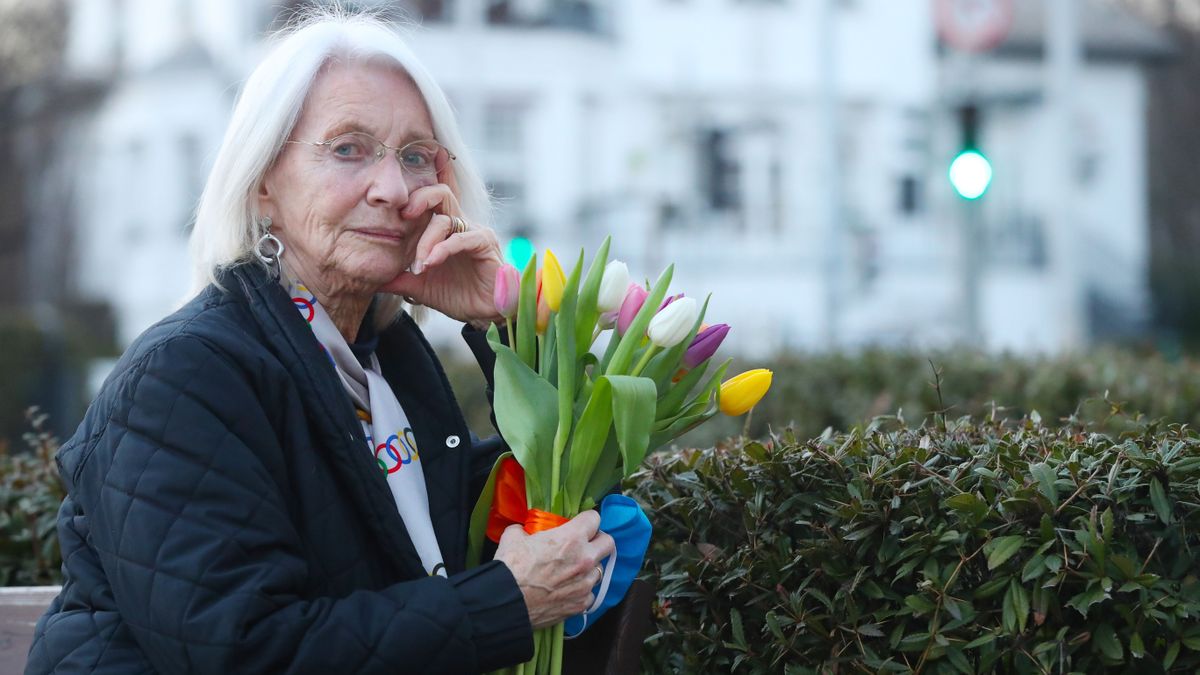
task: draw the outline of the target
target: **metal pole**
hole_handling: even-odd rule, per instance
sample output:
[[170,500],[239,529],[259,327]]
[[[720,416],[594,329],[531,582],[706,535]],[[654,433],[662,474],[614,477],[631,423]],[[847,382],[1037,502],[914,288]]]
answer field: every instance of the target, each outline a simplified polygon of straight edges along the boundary
[[1074,128],[1074,93],[1082,59],[1078,22],[1078,0],[1056,0],[1045,3],[1047,15],[1046,87],[1053,132],[1053,142],[1058,146],[1053,149],[1054,169],[1049,175],[1053,198],[1049,214],[1050,274],[1058,283],[1054,286],[1059,293],[1058,313],[1063,330],[1059,346],[1068,349],[1083,346],[1087,330],[1078,260],[1078,229],[1074,221],[1076,152]]
[[965,324],[964,339],[969,347],[982,349],[984,338],[981,325],[980,296],[980,280],[983,262],[982,245],[982,198],[972,200],[963,200],[963,236],[962,277],[964,300],[964,318]]
[[825,273],[824,324],[823,336],[826,348],[835,350],[840,344],[840,308],[845,300],[843,290],[843,224],[841,184],[840,127],[837,101],[836,16],[836,0],[820,0],[818,17],[820,84],[820,128],[822,132],[825,187],[825,202],[826,238],[824,268]]

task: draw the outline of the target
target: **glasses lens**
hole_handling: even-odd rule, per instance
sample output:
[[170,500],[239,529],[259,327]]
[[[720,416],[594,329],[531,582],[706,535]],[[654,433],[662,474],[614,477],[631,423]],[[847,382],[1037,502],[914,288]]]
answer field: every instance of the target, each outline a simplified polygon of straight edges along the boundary
[[328,142],[329,154],[337,161],[352,164],[361,164],[373,161],[380,155],[379,143],[365,134],[353,132],[338,136]]
[[417,141],[404,146],[398,153],[400,162],[405,169],[414,175],[424,177],[434,176],[443,169],[448,160],[448,152],[438,143],[431,141]]

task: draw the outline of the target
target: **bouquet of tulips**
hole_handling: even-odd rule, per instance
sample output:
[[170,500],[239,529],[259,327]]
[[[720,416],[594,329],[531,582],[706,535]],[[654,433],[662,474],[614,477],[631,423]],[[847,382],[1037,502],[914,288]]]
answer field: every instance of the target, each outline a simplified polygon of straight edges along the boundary
[[[585,274],[583,251],[568,275],[548,249],[541,270],[534,255],[521,275],[511,264],[499,269],[495,285],[496,309],[506,317],[507,346],[494,325],[487,336],[496,355],[493,407],[497,424],[518,469],[506,453],[499,459],[472,515],[469,560],[477,565],[485,531],[495,541],[504,527],[496,524],[496,491],[516,481],[528,508],[525,530],[532,532],[559,524],[599,503],[603,496],[638,467],[647,453],[689,431],[721,411],[731,415],[745,414],[761,399],[771,384],[771,372],[758,368],[721,383],[729,360],[710,370],[712,357],[730,330],[727,324],[704,325],[707,306],[681,294],[667,295],[674,268],[670,265],[652,286],[632,283],[625,263],[607,260],[611,240],[606,238]],[[563,625],[535,633],[535,658],[512,671],[524,674],[561,673]],[[602,354],[591,351],[602,332],[613,330]]]

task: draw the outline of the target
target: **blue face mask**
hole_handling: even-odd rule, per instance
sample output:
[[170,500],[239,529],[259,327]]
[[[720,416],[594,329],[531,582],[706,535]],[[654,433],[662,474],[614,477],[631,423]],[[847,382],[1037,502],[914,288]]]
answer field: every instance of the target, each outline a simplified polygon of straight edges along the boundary
[[601,517],[600,530],[612,536],[615,542],[615,553],[604,560],[604,574],[593,590],[596,600],[586,612],[569,618],[564,624],[564,637],[569,639],[577,636],[598,620],[605,612],[623,599],[642,566],[653,528],[637,501],[623,495],[613,494],[604,498],[599,509]]

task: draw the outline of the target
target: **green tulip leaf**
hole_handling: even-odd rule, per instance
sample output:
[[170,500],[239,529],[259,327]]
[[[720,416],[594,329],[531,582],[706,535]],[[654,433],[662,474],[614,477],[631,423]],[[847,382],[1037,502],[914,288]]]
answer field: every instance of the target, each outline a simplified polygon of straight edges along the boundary
[[559,499],[559,493],[563,478],[562,456],[568,440],[574,418],[576,363],[574,320],[579,281],[584,255],[581,249],[577,262],[565,283],[562,302],[554,319],[557,329],[556,337],[557,351],[557,394],[558,422],[554,440],[552,460],[551,489],[555,499]]
[[597,307],[599,293],[611,243],[611,236],[607,236],[603,241],[593,260],[580,290],[575,320],[575,333],[576,359],[582,356],[590,349],[594,329],[599,318],[599,311]]
[[588,480],[584,498],[589,499],[594,503],[599,503],[612,487],[622,480],[623,474],[620,449],[615,434],[610,433],[605,442],[595,466]]
[[514,347],[522,362],[530,368],[536,368],[537,348],[536,342],[537,284],[536,278],[537,264],[537,257],[535,253],[530,259],[522,275],[519,292],[516,339],[517,343]]
[[468,538],[468,548],[466,565],[468,569],[478,566],[481,562],[482,550],[486,536],[487,525],[494,496],[496,479],[501,462],[505,459],[512,456],[511,452],[506,451],[497,458],[481,493],[471,513]]
[[661,420],[677,414],[687,396],[704,375],[709,364],[705,362],[687,373],[676,383],[671,386],[667,391],[659,396],[656,407],[656,420]]
[[557,424],[557,392],[552,385],[525,366],[513,351],[503,346],[496,351],[494,405],[495,416],[502,436],[525,471],[526,478],[534,494],[529,496],[531,505],[543,508],[549,506],[552,496],[548,490],[552,467],[552,451]]
[[612,388],[608,378],[602,376],[594,384],[589,398],[576,426],[572,439],[565,483],[566,493],[566,503],[569,508],[577,508],[585,494],[589,479],[596,469],[606,442],[610,435],[613,413]]
[[618,444],[623,460],[624,476],[631,474],[643,460],[647,451],[650,434],[654,419],[656,392],[653,381],[642,377],[620,376],[611,376],[607,378],[612,390],[612,415]]

